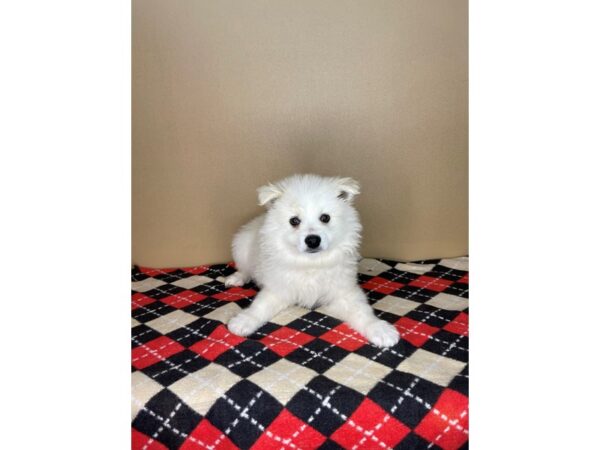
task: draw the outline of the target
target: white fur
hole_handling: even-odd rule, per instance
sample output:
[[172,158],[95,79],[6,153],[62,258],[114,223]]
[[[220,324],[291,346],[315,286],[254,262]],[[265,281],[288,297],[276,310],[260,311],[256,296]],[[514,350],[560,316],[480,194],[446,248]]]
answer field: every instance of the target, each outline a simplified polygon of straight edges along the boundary
[[[242,311],[230,320],[228,326],[233,333],[243,336],[251,334],[282,310],[294,304],[308,308],[322,307],[328,314],[346,322],[378,347],[387,347],[398,343],[399,334],[394,326],[376,317],[356,279],[359,256],[360,234],[362,229],[357,212],[352,205],[352,200],[359,192],[359,185],[355,180],[348,178],[320,177],[315,175],[296,175],[258,189],[259,203],[267,207],[267,212],[242,227],[234,237],[232,247],[234,260],[238,271],[225,279],[226,286],[240,286],[253,279],[261,289],[249,308]],[[305,241],[307,235],[318,235],[322,240],[317,252],[310,253]],[[291,217],[298,217],[302,222],[295,228],[289,222]],[[332,217],[328,223],[321,223],[320,218],[323,213]]]

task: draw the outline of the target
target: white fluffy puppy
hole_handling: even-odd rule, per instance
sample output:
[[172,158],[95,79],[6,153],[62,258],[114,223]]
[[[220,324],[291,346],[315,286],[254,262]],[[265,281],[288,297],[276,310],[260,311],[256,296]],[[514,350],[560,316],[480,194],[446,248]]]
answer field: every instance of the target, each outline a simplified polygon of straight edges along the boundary
[[225,279],[226,286],[240,286],[252,279],[261,289],[250,306],[231,319],[228,325],[230,331],[241,336],[250,335],[279,312],[294,304],[308,308],[321,307],[329,315],[345,321],[373,344],[380,347],[392,346],[398,342],[399,334],[394,326],[376,317],[357,281],[357,268],[362,227],[352,201],[359,192],[359,184],[351,178],[320,177],[315,175],[295,175],[275,183],[258,188],[259,204],[267,207],[267,212],[243,226],[233,239],[232,249],[237,272]]

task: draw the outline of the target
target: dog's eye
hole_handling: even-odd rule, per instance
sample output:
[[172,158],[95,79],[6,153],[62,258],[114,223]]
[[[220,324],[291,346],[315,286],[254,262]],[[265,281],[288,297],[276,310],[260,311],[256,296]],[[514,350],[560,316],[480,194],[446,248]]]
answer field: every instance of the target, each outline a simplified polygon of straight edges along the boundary
[[301,222],[301,220],[297,217],[292,217],[289,221],[289,222],[293,227],[297,227]]
[[330,216],[327,214],[322,214],[320,217],[320,221],[324,223],[328,223],[330,220]]

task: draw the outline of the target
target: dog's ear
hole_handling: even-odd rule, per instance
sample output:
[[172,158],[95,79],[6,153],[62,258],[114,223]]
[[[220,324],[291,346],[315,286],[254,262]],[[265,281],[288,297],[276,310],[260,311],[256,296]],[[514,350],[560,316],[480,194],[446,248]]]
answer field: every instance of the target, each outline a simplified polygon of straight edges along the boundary
[[351,178],[337,178],[336,181],[340,191],[338,197],[348,202],[352,201],[354,197],[360,193],[360,187],[359,183],[355,180]]
[[282,190],[273,184],[269,183],[269,184],[261,187],[257,189],[259,202],[259,205],[262,206],[270,207],[275,201],[278,198],[283,194]]

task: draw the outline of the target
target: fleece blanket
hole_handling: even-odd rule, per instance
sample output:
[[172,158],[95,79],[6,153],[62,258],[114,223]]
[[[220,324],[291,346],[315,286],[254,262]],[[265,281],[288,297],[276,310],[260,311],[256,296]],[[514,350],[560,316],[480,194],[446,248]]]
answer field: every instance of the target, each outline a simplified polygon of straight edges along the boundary
[[226,289],[222,279],[234,271],[232,263],[173,269],[132,268],[132,449],[455,449],[468,448],[468,258],[464,257],[406,263],[382,259],[362,259],[357,277],[377,315],[395,325],[403,337],[396,346],[384,349],[374,347],[345,324],[317,310],[294,308],[283,312],[246,339],[230,333],[226,326],[228,319],[250,304],[258,289],[254,284]]

